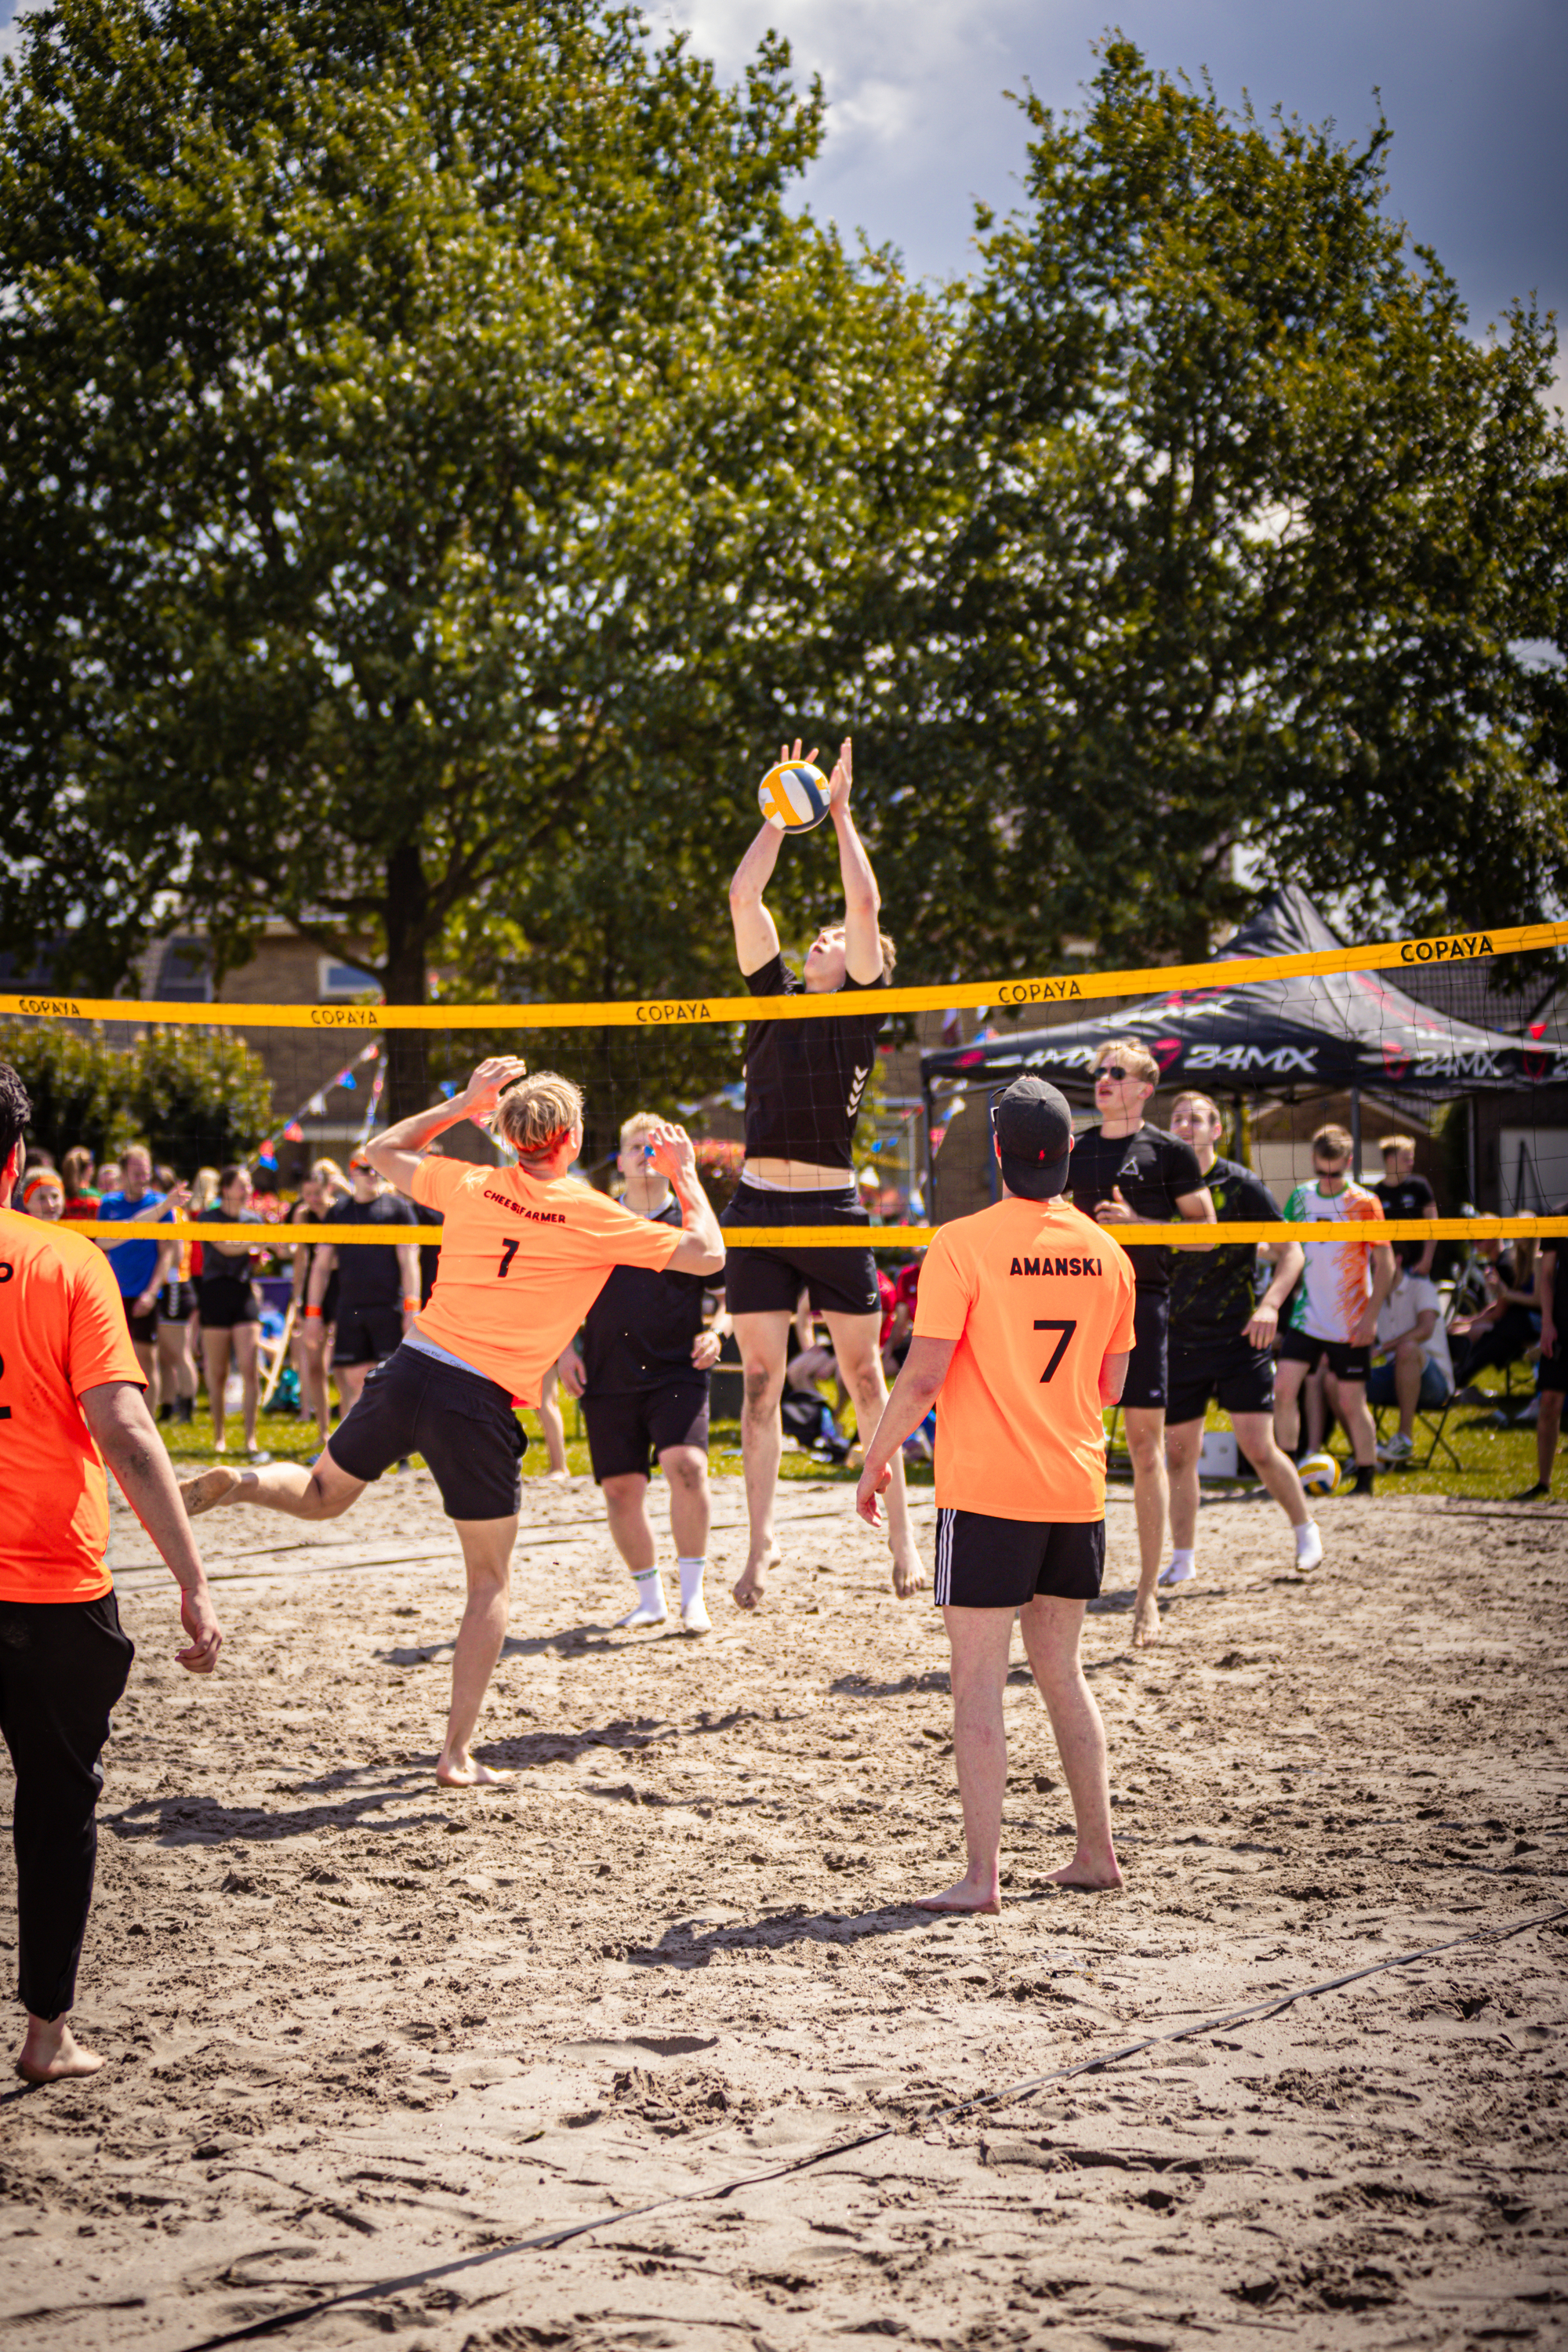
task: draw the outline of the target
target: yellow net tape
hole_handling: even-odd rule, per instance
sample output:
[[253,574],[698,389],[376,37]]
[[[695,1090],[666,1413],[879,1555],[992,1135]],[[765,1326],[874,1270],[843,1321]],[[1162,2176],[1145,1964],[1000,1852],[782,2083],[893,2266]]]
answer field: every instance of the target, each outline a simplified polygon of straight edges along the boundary
[[[1343,1221],[1207,1223],[1104,1229],[1123,1244],[1206,1247],[1216,1244],[1271,1244],[1283,1240],[1373,1243],[1433,1239],[1545,1238],[1568,1233],[1568,1217],[1478,1217],[1347,1223]],[[71,1221],[68,1231],[116,1243],[147,1239],[207,1241],[268,1251],[308,1244],[388,1247],[400,1242],[426,1247],[440,1245],[438,1227],[361,1228],[342,1224],[300,1223],[264,1225],[178,1221]],[[914,1249],[928,1246],[940,1228],[930,1225],[858,1228],[801,1226],[740,1228],[724,1225],[726,1246],[784,1249]]]
[[[721,996],[524,1004],[339,1005],[174,1003],[26,993],[0,993],[0,1013],[40,1018],[324,1030],[434,1029],[530,1030],[610,1026],[646,1027],[842,1016],[845,1001],[834,992],[783,997]],[[992,1006],[1011,1009],[1165,991],[1228,987],[1265,979],[1425,966],[1568,947],[1568,921],[1376,943],[1266,959],[1241,959],[1180,966],[886,989],[876,1001],[889,1013]]]

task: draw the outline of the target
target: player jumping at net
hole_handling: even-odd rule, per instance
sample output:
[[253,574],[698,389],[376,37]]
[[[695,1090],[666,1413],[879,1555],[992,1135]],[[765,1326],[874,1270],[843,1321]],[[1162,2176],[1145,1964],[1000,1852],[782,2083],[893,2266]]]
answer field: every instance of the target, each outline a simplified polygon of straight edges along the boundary
[[[395,1462],[418,1453],[427,1464],[464,1551],[468,1599],[454,1650],[451,1705],[437,1776],[447,1786],[482,1785],[512,1777],[476,1761],[470,1743],[505,1634],[511,1556],[521,1511],[520,1462],[527,1443],[512,1406],[536,1406],[543,1374],[571,1337],[614,1267],[629,1265],[712,1276],[723,1267],[723,1243],[683,1129],[660,1123],[648,1131],[656,1165],[669,1180],[681,1204],[682,1228],[644,1219],[565,1174],[581,1146],[583,1097],[572,1082],[552,1072],[528,1077],[523,1061],[504,1055],[480,1063],[462,1095],[394,1126],[367,1148],[373,1165],[403,1193],[445,1213],[439,1269],[430,1298],[395,1352],[367,1377],[362,1394],[311,1468],[279,1463],[256,1471],[215,1467],[181,1487],[191,1515],[226,1503],[250,1503],[311,1521],[338,1517]],[[464,1118],[486,1122],[518,1154],[515,1167],[476,1166],[426,1152],[437,1136]]]
[[1218,1105],[1201,1092],[1178,1095],[1170,1113],[1172,1133],[1193,1149],[1220,1223],[1255,1222],[1281,1224],[1280,1240],[1262,1246],[1272,1274],[1261,1296],[1257,1284],[1258,1252],[1256,1244],[1219,1246],[1209,1252],[1173,1252],[1169,1331],[1169,1398],[1166,1418],[1173,1557],[1159,1581],[1176,1588],[1194,1578],[1199,1487],[1198,1463],[1210,1396],[1230,1416],[1238,1446],[1294,1529],[1297,1566],[1305,1571],[1320,1566],[1324,1551],[1294,1464],[1277,1445],[1272,1427],[1279,1318],[1306,1263],[1301,1244],[1288,1238],[1275,1197],[1251,1169],[1216,1155],[1226,1125]]
[[940,1911],[996,1912],[1000,1898],[1000,1846],[1007,1760],[1004,1700],[1015,1612],[1057,1742],[1073,1805],[1077,1838],[1072,1860],[1051,1875],[1058,1884],[1092,1890],[1121,1884],[1111,1836],[1105,1729],[1078,1654],[1087,1602],[1099,1594],[1105,1559],[1106,1407],[1118,1402],[1134,1344],[1136,1285],[1130,1254],[1063,1197],[1073,1145],[1070,1110],[1057,1088],[1025,1076],[994,1099],[991,1116],[1005,1197],[992,1207],[942,1226],[921,1266],[911,1345],[887,1410],[868,1444],[856,1506],[873,1526],[905,1441],[941,1396],[936,1444],[937,1539],[935,1592],[951,1644],[954,1750],[969,1865],[963,1880],[921,1905]]
[[[582,1402],[594,1476],[604,1495],[610,1533],[633,1579],[637,1601],[617,1629],[665,1628],[669,1615],[647,1505],[649,1477],[656,1460],[668,1488],[683,1631],[693,1635],[711,1631],[702,1589],[710,1517],[708,1464],[710,1369],[721,1354],[721,1330],[704,1328],[704,1279],[690,1274],[618,1265],[587,1310],[583,1331],[560,1359],[561,1385]],[[682,1213],[663,1172],[653,1163],[651,1141],[661,1122],[641,1111],[622,1124],[619,1155],[625,1208],[653,1223],[679,1228]]]
[[[748,1025],[745,1066],[745,1152],[741,1179],[723,1222],[739,1227],[826,1224],[869,1232],[869,1219],[858,1196],[852,1148],[856,1125],[885,1017],[874,1002],[829,1019],[760,1019]],[[881,1417],[888,1397],[879,1357],[880,1302],[872,1250],[747,1246],[734,1251],[727,1278],[728,1303],[743,1369],[742,1449],[750,1528],[748,1561],[732,1592],[738,1606],[754,1609],[780,1557],[773,1524],[788,1332],[803,1285],[828,1324],[839,1374],[854,1399],[861,1439]],[[760,996],[842,992],[850,1003],[883,984],[894,966],[894,945],[879,929],[879,895],[873,869],[850,816],[853,752],[847,738],[832,773],[829,797],[845,896],[845,919],[820,929],[798,975],[785,963],[763,894],[776,865],[784,828],[767,818],[735,873],[729,895],[739,962],[750,992]],[[924,1580],[910,1526],[900,1461],[896,1462],[887,1499],[894,1592],[907,1598]],[[800,743],[781,757],[800,760]]]

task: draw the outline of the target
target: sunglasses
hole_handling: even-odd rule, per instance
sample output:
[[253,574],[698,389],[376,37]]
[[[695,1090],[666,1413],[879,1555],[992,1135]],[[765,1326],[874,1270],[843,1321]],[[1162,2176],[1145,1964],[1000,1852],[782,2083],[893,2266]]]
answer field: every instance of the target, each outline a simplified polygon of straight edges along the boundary
[[1098,1074],[1099,1077],[1107,1078],[1120,1082],[1131,1079],[1137,1080],[1138,1074],[1119,1064],[1112,1064],[1102,1066]]

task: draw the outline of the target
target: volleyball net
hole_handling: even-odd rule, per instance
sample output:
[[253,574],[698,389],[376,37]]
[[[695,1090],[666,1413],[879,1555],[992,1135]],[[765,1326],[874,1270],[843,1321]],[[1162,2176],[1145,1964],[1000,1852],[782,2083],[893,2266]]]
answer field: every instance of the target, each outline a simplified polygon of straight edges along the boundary
[[[987,1106],[996,1090],[1025,1071],[1060,1086],[1081,1125],[1092,1116],[1094,1064],[1107,1044],[1130,1039],[1152,1057],[1161,1083],[1144,1116],[1163,1127],[1179,1092],[1207,1095],[1227,1122],[1219,1150],[1260,1173],[1280,1202],[1311,1174],[1311,1135],[1327,1123],[1352,1136],[1355,1175],[1382,1176],[1381,1139],[1406,1136],[1445,1214],[1386,1224],[1387,1239],[1548,1238],[1568,1229],[1559,1209],[1568,1198],[1568,991],[1552,974],[1568,940],[1568,922],[1130,971],[1082,971],[832,994],[663,996],[601,1002],[388,1005],[364,998],[315,1003],[105,999],[25,991],[0,995],[0,1056],[18,1067],[35,1107],[28,1141],[60,1170],[74,1146],[110,1168],[133,1142],[184,1182],[243,1164],[269,1221],[290,1213],[311,1166],[327,1160],[342,1170],[395,1119],[459,1097],[476,1062],[500,1052],[565,1075],[584,1092],[585,1137],[575,1172],[615,1190],[621,1126],[638,1111],[681,1121],[693,1138],[709,1196],[729,1207],[745,1150],[746,1064],[763,1023],[775,1024],[768,1081],[791,1087],[792,1159],[840,1169],[848,1108],[858,1106],[851,1181],[874,1221],[869,1229],[812,1221],[746,1230],[743,1192],[725,1229],[731,1246],[921,1248],[939,1225],[997,1197]],[[467,1121],[439,1139],[448,1157],[504,1162],[505,1150]],[[385,1244],[376,1229],[293,1223],[288,1240]],[[1133,1225],[1115,1229],[1130,1246],[1202,1241],[1202,1229]],[[178,1220],[175,1234],[257,1243],[256,1227],[215,1222]],[[1302,1239],[1365,1240],[1365,1228],[1310,1219],[1291,1228]],[[97,1223],[72,1203],[78,1231],[124,1240],[124,1223]],[[1279,1239],[1279,1226],[1229,1224],[1227,1241]],[[807,1034],[818,1023],[840,1023],[832,1045]]]

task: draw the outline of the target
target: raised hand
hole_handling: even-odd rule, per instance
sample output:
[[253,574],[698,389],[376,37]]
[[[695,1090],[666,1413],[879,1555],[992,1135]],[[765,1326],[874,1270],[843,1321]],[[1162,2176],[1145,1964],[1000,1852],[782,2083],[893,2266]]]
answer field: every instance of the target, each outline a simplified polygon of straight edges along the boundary
[[841,744],[830,779],[830,813],[836,816],[847,812],[852,788],[852,739],[847,737]]
[[1118,1186],[1113,1186],[1110,1200],[1100,1202],[1095,1212],[1096,1220],[1104,1225],[1136,1222],[1135,1213],[1131,1210]]
[[491,1113],[507,1087],[527,1075],[527,1064],[522,1058],[510,1055],[499,1055],[487,1058],[475,1068],[465,1090],[462,1107],[468,1115],[477,1119]]

